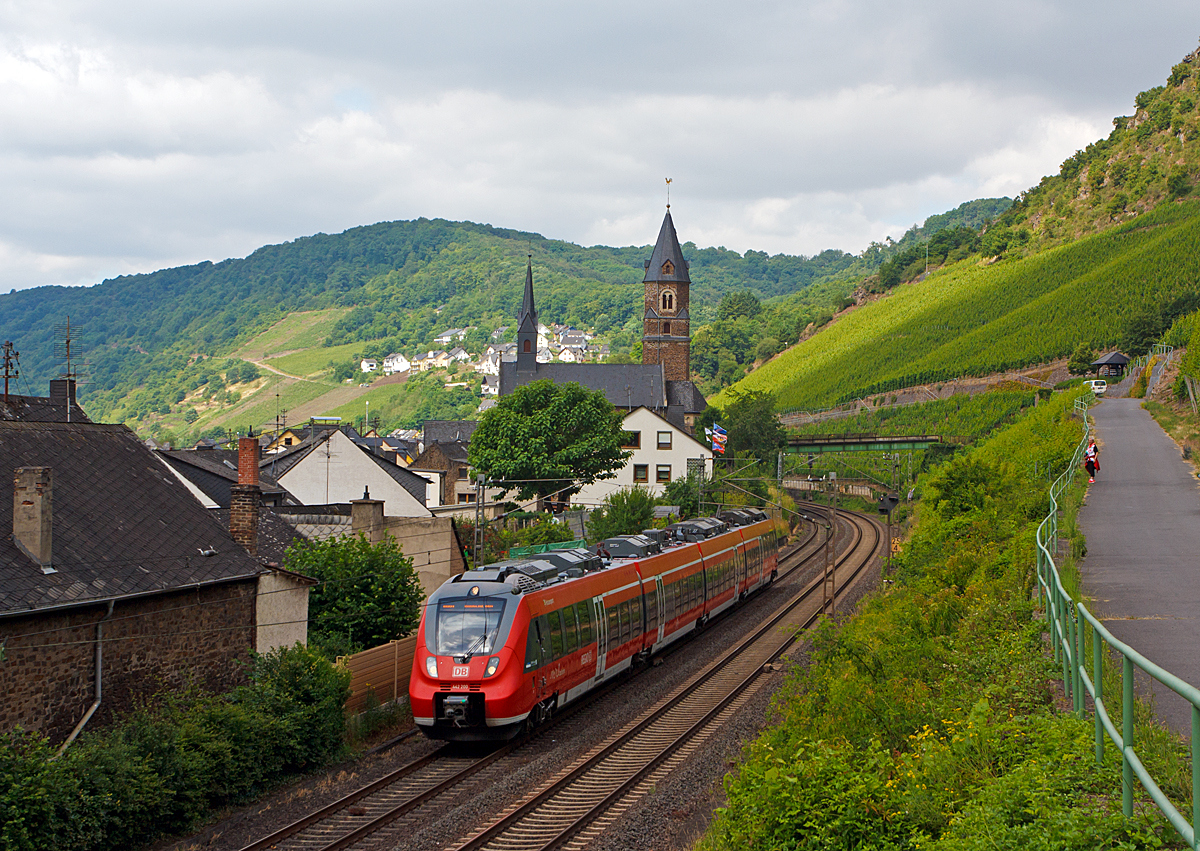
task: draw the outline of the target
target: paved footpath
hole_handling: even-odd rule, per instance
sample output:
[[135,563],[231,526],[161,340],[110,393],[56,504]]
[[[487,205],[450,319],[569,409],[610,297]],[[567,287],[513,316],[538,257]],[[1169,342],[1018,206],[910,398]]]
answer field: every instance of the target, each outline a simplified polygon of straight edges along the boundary
[[[1101,467],[1078,518],[1087,541],[1087,555],[1081,564],[1085,591],[1094,601],[1094,612],[1112,633],[1147,658],[1191,684],[1200,687],[1200,482],[1178,447],[1140,405],[1140,399],[1111,398],[1093,408]],[[1158,717],[1172,730],[1191,737],[1190,706],[1165,687],[1157,686],[1153,691]]]

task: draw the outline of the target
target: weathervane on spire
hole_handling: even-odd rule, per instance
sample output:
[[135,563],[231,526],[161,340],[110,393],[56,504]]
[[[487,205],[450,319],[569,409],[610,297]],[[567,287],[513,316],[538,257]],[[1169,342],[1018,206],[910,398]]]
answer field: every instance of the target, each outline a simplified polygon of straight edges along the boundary
[[672,178],[667,177],[669,178],[665,178],[667,195],[667,209],[670,210],[670,185],[672,182]]

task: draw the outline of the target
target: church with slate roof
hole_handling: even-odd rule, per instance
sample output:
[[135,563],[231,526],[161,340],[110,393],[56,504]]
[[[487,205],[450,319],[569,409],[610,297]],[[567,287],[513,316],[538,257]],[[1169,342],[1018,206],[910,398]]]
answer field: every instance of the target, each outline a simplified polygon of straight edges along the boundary
[[706,407],[706,401],[690,379],[690,326],[689,303],[690,277],[668,207],[654,250],[645,265],[644,290],[643,357],[642,364],[578,364],[537,362],[538,318],[534,300],[532,264],[528,264],[523,301],[517,317],[517,354],[515,362],[500,363],[499,390],[501,397],[535,380],[548,379],[558,383],[576,382],[592,390],[600,390],[615,407],[629,412],[643,406],[691,434],[697,417]]

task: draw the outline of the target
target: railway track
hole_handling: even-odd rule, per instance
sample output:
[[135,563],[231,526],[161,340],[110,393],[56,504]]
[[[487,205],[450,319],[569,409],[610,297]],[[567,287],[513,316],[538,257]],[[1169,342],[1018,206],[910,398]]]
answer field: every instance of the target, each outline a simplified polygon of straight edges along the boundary
[[[240,851],[338,851],[346,848],[393,847],[428,821],[431,809],[448,806],[454,789],[472,778],[480,784],[505,775],[508,761],[528,740],[520,738],[481,757],[448,745],[391,773],[362,788],[245,847]],[[671,696],[671,706],[695,693],[690,706],[724,689],[745,690],[745,696],[728,700],[708,714],[709,723],[732,712],[751,695],[755,674],[720,674],[720,662],[734,658],[736,649],[747,646],[745,639]],[[701,742],[689,745],[688,739],[697,738],[680,728],[677,743],[662,741],[663,731],[680,722],[663,717],[670,712],[666,706],[631,726],[652,726],[637,731],[644,736],[638,743],[664,754],[650,773],[657,777],[686,756]],[[811,524],[805,538],[788,553],[781,553],[780,579],[808,570],[823,557],[823,533]],[[843,563],[862,548],[863,530],[844,512],[839,512],[838,542],[850,541],[839,561]],[[603,696],[623,685],[627,678],[620,678],[577,706],[570,707],[552,723],[538,728],[534,736],[542,736]],[[610,791],[604,802],[592,802],[592,809],[614,818],[624,809]],[[462,847],[477,848],[500,837],[494,824]],[[809,582],[798,597],[820,600],[821,578]],[[646,770],[630,764],[621,776],[635,777],[648,774]],[[573,837],[592,833],[577,826],[568,831]],[[538,807],[546,807],[550,792],[538,795]],[[666,657],[691,643],[686,640],[668,650]],[[753,633],[758,637],[772,628],[764,625]],[[550,847],[502,844],[488,847]],[[778,610],[769,622],[781,626]],[[810,513],[822,513],[821,507],[812,507]],[[530,802],[525,800],[518,808],[528,808]],[[646,775],[644,782],[654,783],[654,779]],[[784,643],[774,655],[786,648]],[[765,663],[758,661],[756,671]],[[628,758],[613,755],[619,761]]]
[[[584,848],[635,801],[652,790],[657,781],[701,746],[720,720],[737,712],[761,685],[760,672],[792,644],[798,631],[813,625],[820,616],[821,581],[814,582],[782,606],[761,625],[674,692],[662,705],[645,713],[530,796],[461,845],[450,846],[459,851],[533,851]],[[842,588],[856,580],[875,554],[881,536],[877,522],[855,515],[853,543],[839,561],[850,562],[851,574],[842,582]]]

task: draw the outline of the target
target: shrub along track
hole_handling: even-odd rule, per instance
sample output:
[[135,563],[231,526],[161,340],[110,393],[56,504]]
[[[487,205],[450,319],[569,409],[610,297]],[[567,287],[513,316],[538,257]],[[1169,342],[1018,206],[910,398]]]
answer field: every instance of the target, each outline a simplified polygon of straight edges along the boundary
[[[443,812],[459,803],[460,786],[470,779],[472,786],[489,785],[507,776],[522,761],[521,751],[531,736],[509,743],[484,756],[461,746],[444,746],[436,752],[415,761],[246,847],[242,851],[258,851],[269,848],[330,851],[351,847],[395,847]],[[852,562],[856,574],[871,557],[861,555],[865,546],[872,554],[880,536],[871,522],[839,511],[838,543],[845,551],[838,563]],[[807,535],[781,557],[781,579],[818,570],[824,559],[823,531],[806,523]],[[553,723],[539,727],[532,738],[541,738],[582,709],[621,687],[629,677],[622,677],[562,713]],[[820,607],[821,579],[809,582],[798,598]],[[729,651],[700,675],[707,679],[722,666],[718,663],[735,655]],[[792,641],[789,636],[775,635],[776,656]],[[692,643],[684,640],[663,653],[664,658]],[[684,757],[680,756],[655,770],[657,776]],[[733,705],[718,714],[722,718],[737,709]],[[756,630],[755,635],[771,633],[770,626]],[[776,617],[771,619],[779,630],[784,626]],[[821,513],[824,509],[813,505],[810,513]],[[843,587],[854,579],[849,576],[838,585]],[[760,660],[753,666],[759,671],[764,663]],[[692,692],[696,685],[678,690]],[[755,690],[746,687],[747,696]],[[615,815],[620,808],[609,808]]]

